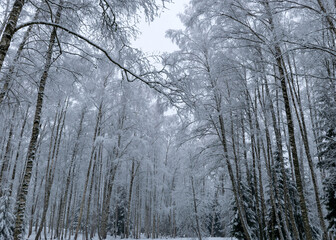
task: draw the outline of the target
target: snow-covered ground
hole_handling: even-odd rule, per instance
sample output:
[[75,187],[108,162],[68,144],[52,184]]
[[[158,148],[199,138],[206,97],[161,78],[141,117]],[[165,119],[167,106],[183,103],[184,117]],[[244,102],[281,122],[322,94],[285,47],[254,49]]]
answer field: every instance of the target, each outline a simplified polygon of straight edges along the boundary
[[[237,240],[236,238],[230,237],[226,238],[214,237],[203,237],[202,240]],[[199,240],[196,238],[162,238],[160,239],[152,239],[155,240]],[[119,239],[121,238],[117,238],[110,236],[108,236],[106,240],[112,240]],[[25,239],[29,240],[33,240],[35,239],[35,235],[33,234],[28,238]],[[85,238],[80,235],[79,235],[77,239],[78,240],[84,240]],[[96,236],[91,240],[99,240],[98,236]],[[136,240],[131,238],[128,239],[124,238],[123,240]],[[142,239],[146,239],[148,238],[144,238]],[[151,238],[150,240],[152,240]]]

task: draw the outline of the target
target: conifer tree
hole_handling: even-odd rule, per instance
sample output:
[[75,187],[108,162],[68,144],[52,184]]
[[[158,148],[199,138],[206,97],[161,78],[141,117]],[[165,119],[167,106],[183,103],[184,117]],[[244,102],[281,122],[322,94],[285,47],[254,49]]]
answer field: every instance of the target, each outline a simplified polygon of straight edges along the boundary
[[[247,223],[251,231],[250,234],[253,239],[257,239],[258,225],[257,219],[253,191],[254,193],[254,188],[249,188],[246,183],[242,182],[240,188],[241,186],[242,198],[243,206],[246,213],[246,215]],[[241,223],[235,202],[233,201],[231,205],[232,205],[233,212],[234,214],[231,223],[232,228],[231,232],[232,236],[237,238],[238,240],[245,239],[245,235]]]
[[[285,228],[285,219],[281,219],[280,211],[284,211],[287,216],[285,217],[289,218],[289,210],[284,208],[284,181],[283,176],[281,172],[281,166],[279,152],[275,151],[274,154],[274,164],[272,167],[272,172],[273,184],[274,186],[272,190],[278,189],[274,192],[275,202],[276,206],[277,204],[278,214],[280,220],[281,226],[278,225],[275,219],[275,213],[273,207],[269,208],[268,213],[267,230],[272,239],[280,239],[280,235],[279,231],[282,231],[284,234]],[[299,232],[301,238],[305,240],[303,221],[299,204],[298,192],[297,191],[294,180],[290,176],[290,172],[287,167],[285,170],[286,177],[287,179],[290,203],[289,205],[293,207],[294,216]],[[312,233],[313,239],[318,239],[319,234],[317,229],[310,220],[310,226]],[[293,240],[294,238],[292,226],[289,226],[289,229],[292,234]],[[270,200],[267,200],[268,205],[271,206]],[[268,194],[270,190],[271,191],[268,185]],[[311,211],[309,211],[309,215],[311,215]],[[286,158],[285,161],[289,161]]]
[[325,171],[325,178],[323,183],[324,187],[324,194],[325,202],[327,213],[326,218],[328,222],[328,229],[331,235],[336,236],[336,109],[335,84],[331,81],[319,90],[319,94],[317,106],[319,107],[320,111],[319,110],[320,123],[322,135],[320,138],[320,149],[319,156],[321,157],[321,161],[319,162],[318,166]]
[[[267,231],[269,236],[273,239],[280,239],[280,231],[284,232],[284,228],[283,224],[285,223],[285,219],[282,219],[280,212],[285,210],[283,209],[284,203],[284,188],[283,184],[284,182],[282,178],[279,152],[274,152],[274,163],[271,170],[272,180],[273,181],[269,184],[273,184],[273,188],[268,184],[266,192],[269,196],[271,195],[270,191],[274,191],[273,195],[275,199],[274,200],[278,213],[275,212],[275,208],[272,206],[271,199],[267,199],[266,203],[269,207],[267,213]],[[281,224],[279,225],[276,220],[276,214],[278,214],[279,218]]]
[[12,208],[14,201],[14,200],[10,195],[10,191],[7,189],[5,189],[3,194],[1,198],[0,199],[0,240],[12,240],[15,218],[15,217],[13,213]]

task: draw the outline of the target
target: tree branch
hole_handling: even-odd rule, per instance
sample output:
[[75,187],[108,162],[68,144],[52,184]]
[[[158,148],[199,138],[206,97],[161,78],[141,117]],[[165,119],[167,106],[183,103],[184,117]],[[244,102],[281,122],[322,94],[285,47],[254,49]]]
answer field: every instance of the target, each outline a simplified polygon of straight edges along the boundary
[[49,22],[39,21],[33,21],[31,22],[25,23],[20,25],[15,28],[14,33],[15,33],[21,29],[32,25],[45,25],[50,26],[61,29],[74,36],[84,41],[100,51],[108,58],[108,60],[125,72],[144,83],[150,87],[155,89],[155,85],[159,85],[164,87],[162,83],[155,81],[148,81],[143,78],[127,68],[112,58],[106,50],[97,44],[85,37],[61,25]]

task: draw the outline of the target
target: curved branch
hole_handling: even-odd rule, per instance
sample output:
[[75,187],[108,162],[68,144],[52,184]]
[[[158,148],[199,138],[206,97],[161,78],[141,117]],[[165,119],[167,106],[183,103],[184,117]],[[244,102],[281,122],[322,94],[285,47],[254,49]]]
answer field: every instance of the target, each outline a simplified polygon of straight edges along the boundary
[[84,41],[100,51],[107,57],[110,62],[117,66],[125,72],[144,83],[150,87],[155,88],[154,84],[160,85],[164,87],[162,83],[155,81],[148,81],[143,78],[132,71],[128,69],[118,62],[112,58],[106,50],[97,44],[85,37],[61,25],[49,22],[39,21],[34,21],[26,23],[20,25],[15,28],[14,33],[15,33],[21,29],[32,25],[45,25],[50,26],[61,29],[74,36]]

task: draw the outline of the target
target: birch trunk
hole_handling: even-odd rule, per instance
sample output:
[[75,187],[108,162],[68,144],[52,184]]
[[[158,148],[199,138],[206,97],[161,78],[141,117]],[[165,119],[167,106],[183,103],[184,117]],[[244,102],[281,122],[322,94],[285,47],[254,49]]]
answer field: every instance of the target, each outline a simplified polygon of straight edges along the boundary
[[225,127],[223,116],[221,112],[222,110],[221,108],[222,98],[221,94],[217,91],[217,82],[212,79],[209,66],[205,66],[210,79],[210,83],[213,91],[215,103],[215,107],[218,115],[218,124],[212,119],[212,123],[223,149],[224,153],[224,158],[228,167],[229,175],[232,185],[234,196],[235,201],[237,208],[239,217],[243,228],[244,234],[247,240],[251,240],[251,236],[249,228],[246,220],[246,216],[245,211],[243,208],[243,203],[241,202],[242,196],[241,198],[241,193],[239,185],[239,179],[235,179],[233,170],[232,165],[229,159],[228,152],[226,136]]
[[93,137],[92,147],[90,159],[88,168],[86,176],[85,184],[84,185],[84,189],[81,202],[80,211],[78,221],[78,225],[76,228],[74,239],[77,240],[78,234],[80,227],[82,219],[85,202],[86,195],[88,184],[94,157],[96,147],[95,146],[95,142],[98,135],[98,131],[100,124],[102,116],[102,108],[103,102],[101,102],[98,109],[98,113],[96,121],[96,124]]
[[0,27],[0,36],[1,36],[3,32],[6,25],[9,11],[10,3],[12,1],[8,0],[6,2],[6,7],[4,13],[5,13],[3,17],[2,23]]
[[[87,240],[89,236],[88,233],[88,228],[90,224],[90,211],[91,205],[92,193],[94,182],[94,181],[96,174],[97,159],[100,157],[100,154],[102,147],[103,146],[99,145],[98,150],[94,155],[94,162],[91,177],[91,181],[89,189],[87,205],[86,219],[85,230],[85,237]],[[100,129],[98,132],[98,135],[100,135]]]
[[0,182],[1,186],[0,187],[0,196],[2,196],[3,191],[8,187],[9,163],[11,153],[12,145],[13,130],[14,126],[13,125],[14,123],[15,109],[12,116],[12,121],[11,121],[9,133],[4,155],[3,158],[0,174]]
[[[63,239],[64,220],[65,216],[65,211],[68,201],[69,190],[71,183],[70,184],[71,178],[71,174],[74,168],[74,162],[77,156],[77,155],[79,148],[79,140],[82,133],[83,123],[84,118],[85,114],[85,109],[83,109],[81,115],[79,125],[77,132],[76,140],[74,148],[71,157],[69,169],[66,181],[64,196],[63,203],[61,206],[60,211],[61,211],[60,220],[61,235],[61,239]],[[70,207],[71,201],[71,200],[70,200],[69,205]],[[68,226],[68,221],[67,224]]]
[[[101,215],[102,215],[101,219],[100,236],[102,239],[106,239],[107,235],[107,225],[108,217],[110,209],[110,203],[113,186],[116,173],[118,168],[119,163],[119,159],[117,162],[113,162],[113,161],[118,159],[120,154],[119,150],[121,146],[121,136],[119,133],[118,138],[117,145],[114,149],[112,154],[109,158],[111,162],[108,172],[108,177],[105,184],[104,188],[103,201],[102,211]],[[119,129],[122,129],[123,127],[124,122],[125,118],[125,106],[119,119],[119,125],[120,123]]]
[[23,7],[25,3],[25,0],[15,0],[11,11],[5,28],[0,41],[0,72],[2,69],[2,67],[9,48],[12,40],[17,23]]
[[[33,28],[33,25],[29,26],[25,33],[21,42],[16,53],[13,61],[10,66],[8,71],[5,75],[1,80],[0,82],[3,82],[3,84],[2,88],[0,92],[0,105],[1,105],[8,90],[9,86],[10,83],[13,77],[14,71],[17,64],[20,58],[23,51],[24,46],[25,46],[30,34]],[[40,11],[37,10],[34,17],[34,20],[36,20]]]
[[16,174],[17,163],[19,158],[22,141],[25,127],[27,121],[29,109],[29,106],[28,106],[25,114],[21,128],[19,139],[19,141],[16,152],[16,156],[14,162],[13,170],[12,171],[10,185],[9,189],[10,191],[10,195],[13,196],[13,186]]
[[[57,124],[56,134],[55,138],[55,142],[53,144],[53,151],[51,157],[49,154],[48,161],[48,165],[46,171],[46,175],[45,190],[44,209],[43,207],[42,217],[39,228],[36,235],[35,240],[38,240],[42,231],[44,225],[46,221],[46,216],[48,209],[49,206],[51,189],[53,184],[55,168],[56,168],[56,162],[58,157],[59,149],[59,148],[61,141],[64,125],[65,122],[66,112],[67,109],[62,109],[58,120],[55,121],[55,124]],[[51,145],[50,143],[50,151],[51,149],[52,143]],[[53,139],[53,136],[50,138]]]
[[[42,76],[39,83],[38,96],[37,98],[31,138],[28,149],[26,166],[25,166],[23,179],[22,184],[19,191],[16,203],[16,218],[14,232],[14,240],[19,240],[23,238],[22,234],[24,233],[23,224],[24,216],[26,205],[26,199],[28,192],[29,183],[30,183],[33,165],[37,148],[37,141],[40,130],[40,124],[43,105],[45,88],[49,72],[51,66],[51,62],[53,53],[53,49],[55,42],[57,31],[54,27],[50,36],[46,59]],[[17,0],[14,4],[18,4],[15,11],[18,16],[22,8],[24,1]],[[10,42],[9,41],[5,54],[0,48],[0,68],[1,70],[2,63],[9,46]],[[59,7],[57,13],[57,17],[59,20],[61,13],[62,7]],[[15,23],[15,25],[18,17],[17,17]],[[58,5],[61,6],[62,4]]]

